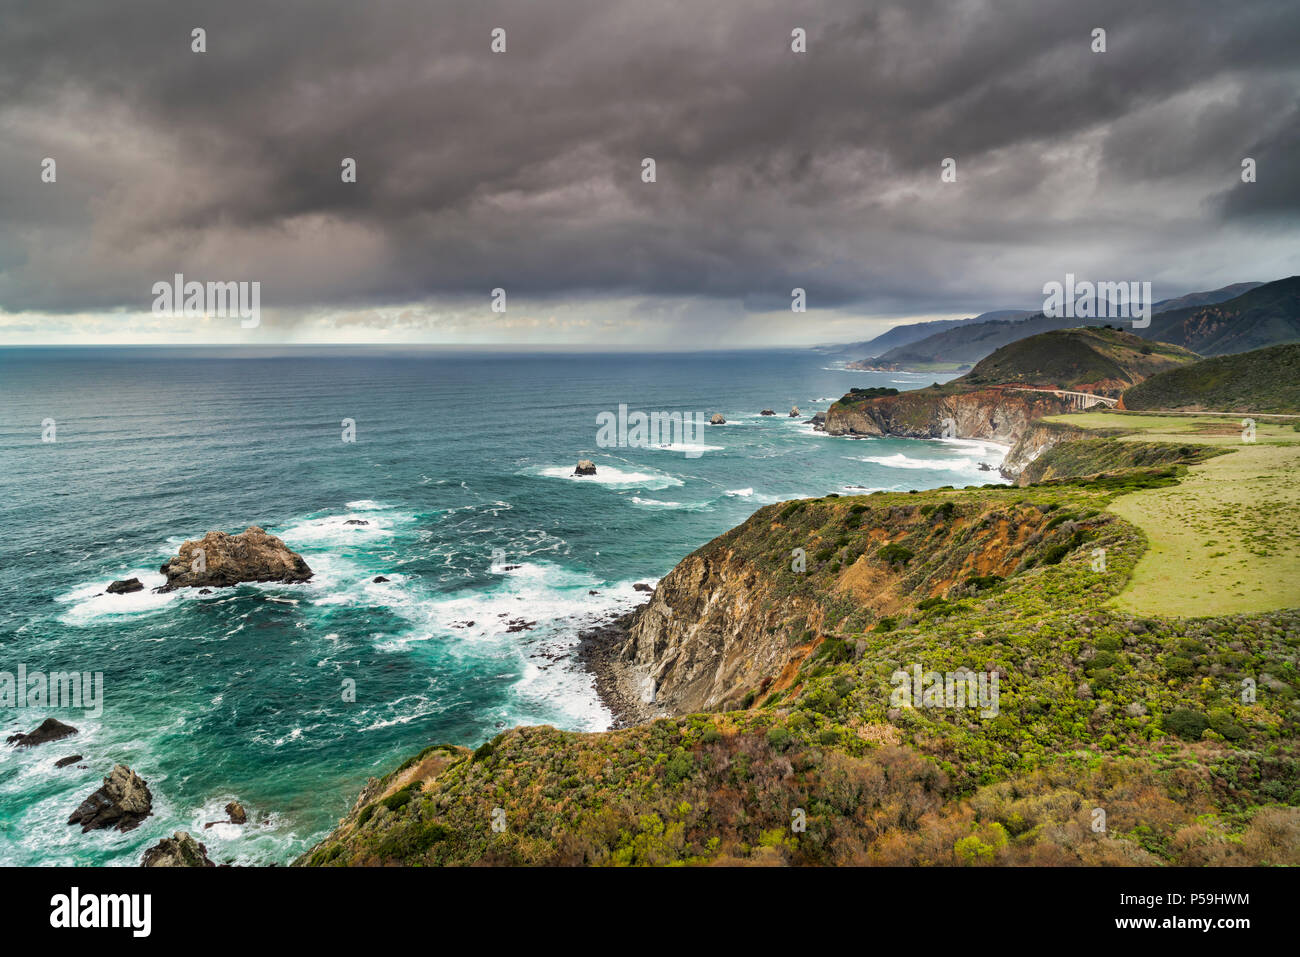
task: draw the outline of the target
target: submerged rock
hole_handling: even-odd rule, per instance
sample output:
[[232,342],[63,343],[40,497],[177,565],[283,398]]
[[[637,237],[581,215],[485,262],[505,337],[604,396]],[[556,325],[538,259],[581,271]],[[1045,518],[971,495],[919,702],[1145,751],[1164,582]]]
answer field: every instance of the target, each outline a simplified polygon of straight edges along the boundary
[[381,575],[373,578],[371,583],[386,583],[391,580],[386,577]]
[[170,591],[178,588],[199,586],[226,587],[245,582],[301,582],[309,580],[313,573],[302,557],[287,547],[283,541],[256,526],[251,526],[243,532],[233,535],[220,531],[209,532],[202,539],[183,542],[178,554],[160,568],[168,581],[159,591]]
[[78,733],[76,728],[52,718],[46,718],[33,732],[15,734],[8,737],[7,742],[21,748],[32,747],[67,737]]
[[633,587],[635,591],[650,593],[654,591],[654,587],[645,583],[635,583]]
[[60,759],[55,762],[55,768],[60,769],[73,764],[82,759],[82,755],[76,754]]
[[350,519],[343,524],[350,526],[367,526],[370,524],[368,520]]
[[770,409],[763,409],[759,415],[766,416],[775,416],[776,414],[774,410]]
[[106,593],[111,594],[123,594],[142,591],[144,586],[137,577],[132,579],[114,581],[106,588]]
[[114,827],[123,832],[133,829],[152,813],[152,796],[145,782],[131,768],[118,764],[103,780],[103,786],[88,797],[67,820],[69,825],[80,824],[84,833],[94,829]]
[[726,425],[726,418],[720,413],[716,413],[711,416],[710,421],[710,425]]
[[156,845],[145,852],[142,862],[143,867],[215,867],[216,865],[207,857],[205,845],[194,839],[187,831],[176,831],[172,838],[164,838]]
[[578,475],[596,475],[596,468],[593,461],[584,459],[578,461],[577,465],[573,474]]

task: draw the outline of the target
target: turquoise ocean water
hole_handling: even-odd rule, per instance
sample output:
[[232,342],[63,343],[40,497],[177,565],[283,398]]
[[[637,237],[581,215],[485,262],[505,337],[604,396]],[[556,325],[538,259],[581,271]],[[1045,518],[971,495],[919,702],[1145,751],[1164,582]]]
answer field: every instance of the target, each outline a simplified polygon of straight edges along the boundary
[[[656,581],[685,555],[769,502],[805,496],[996,482],[977,465],[1000,460],[1002,451],[979,443],[826,437],[803,422],[853,386],[919,387],[934,376],[846,371],[812,352],[750,352],[679,355],[522,355],[302,347],[278,349],[86,348],[0,349],[0,670],[103,672],[103,713],[0,708],[0,733],[28,731],[49,715],[78,727],[76,737],[22,751],[0,746],[0,864],[134,864],[146,848],[179,828],[198,833],[215,861],[283,864],[323,835],[348,808],[365,781],[433,742],[476,745],[515,724],[546,723],[572,730],[603,730],[611,719],[571,655],[580,628],[639,603],[634,583]],[[136,576],[151,587],[164,581],[157,568],[187,538],[260,524],[302,554],[317,574],[305,585],[247,585],[214,593],[102,595],[111,580]],[[708,428],[692,450],[599,448],[596,416],[623,403],[634,411],[722,412],[728,424]],[[144,776],[154,795],[154,815],[135,831],[82,833],[64,821],[116,761]],[[236,797],[249,809],[249,825],[205,828]],[[595,479],[570,476],[577,458],[597,463]],[[356,422],[356,443],[341,441],[345,417]],[[54,419],[56,442],[41,442],[45,419]],[[344,679],[356,682],[356,702],[342,700]],[[76,766],[55,770],[55,760],[83,754]]]

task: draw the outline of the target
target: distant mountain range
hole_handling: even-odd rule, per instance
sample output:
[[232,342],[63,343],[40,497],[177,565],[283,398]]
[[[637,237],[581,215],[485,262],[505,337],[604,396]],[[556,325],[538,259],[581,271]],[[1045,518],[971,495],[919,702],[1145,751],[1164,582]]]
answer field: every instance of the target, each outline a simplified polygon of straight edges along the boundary
[[[1153,306],[1150,327],[1132,330],[1141,337],[1178,345],[1205,356],[1238,352],[1283,342],[1300,341],[1300,276],[1268,283],[1246,282],[1160,301]],[[1004,345],[1041,333],[1084,326],[1129,325],[1123,320],[1048,317],[1042,314],[999,311],[968,319],[911,324],[897,327],[862,345],[863,357],[849,363],[850,368],[903,368],[932,366],[938,364],[974,364]]]
[[1036,312],[1010,309],[999,309],[968,318],[951,320],[937,320],[899,325],[870,340],[834,346],[820,347],[818,351],[862,357],[878,356],[892,349],[910,344],[950,329],[994,321],[1006,321],[1031,317]]
[[1144,337],[1183,346],[1205,356],[1233,354],[1272,345],[1300,341],[1300,275],[1257,286],[1229,300],[1163,311],[1153,316],[1150,327],[1136,331]]

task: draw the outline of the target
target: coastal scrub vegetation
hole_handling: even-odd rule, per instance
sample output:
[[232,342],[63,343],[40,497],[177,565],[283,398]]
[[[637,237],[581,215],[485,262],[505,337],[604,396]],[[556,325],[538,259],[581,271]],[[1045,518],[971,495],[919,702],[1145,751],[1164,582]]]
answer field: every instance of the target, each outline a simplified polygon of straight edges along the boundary
[[[1142,529],[1110,512],[1111,502],[1142,488],[1172,491],[1212,449],[1086,439],[1048,452],[1053,480],[1042,485],[827,497],[768,506],[691,556],[711,563],[741,563],[761,591],[762,612],[793,650],[790,667],[738,693],[724,711],[665,718],[619,731],[585,734],[534,726],[505,731],[477,750],[437,745],[370,785],[335,832],[298,862],[311,865],[585,864],[608,865],[719,864],[1300,864],[1300,773],[1296,745],[1300,711],[1300,612],[1283,607],[1259,613],[1180,618],[1135,613],[1115,604],[1148,544]],[[891,676],[916,664],[928,671],[997,674],[1000,702],[993,716],[972,708],[892,707]],[[806,547],[810,562],[801,574],[788,561],[791,548]]]

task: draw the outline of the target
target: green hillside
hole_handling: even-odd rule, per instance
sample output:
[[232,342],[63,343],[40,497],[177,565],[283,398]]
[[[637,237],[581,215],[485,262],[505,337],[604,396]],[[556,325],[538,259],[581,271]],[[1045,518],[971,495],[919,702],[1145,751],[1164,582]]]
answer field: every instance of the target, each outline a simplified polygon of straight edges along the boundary
[[1069,389],[1088,387],[1100,391],[1117,391],[1176,365],[1193,362],[1197,357],[1187,350],[1161,342],[1150,342],[1121,329],[1103,328],[1075,328],[1044,333],[1008,344],[979,362],[971,372],[955,381],[974,387],[1009,384]]
[[1125,408],[1133,410],[1170,410],[1279,413],[1300,414],[1300,344],[1286,344],[1209,359],[1156,374],[1125,392],[1123,398]]

